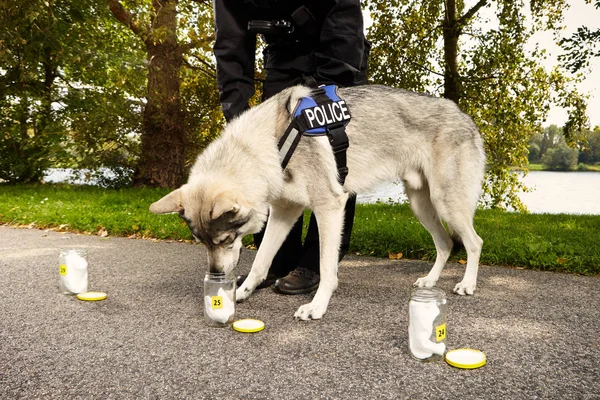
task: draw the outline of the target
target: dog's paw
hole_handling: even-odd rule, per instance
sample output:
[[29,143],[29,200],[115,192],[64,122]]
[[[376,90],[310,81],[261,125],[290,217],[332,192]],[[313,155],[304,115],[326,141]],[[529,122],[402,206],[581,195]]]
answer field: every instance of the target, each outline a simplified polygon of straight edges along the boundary
[[463,280],[456,285],[453,292],[459,295],[473,295],[476,289],[476,282],[472,281]]
[[312,319],[314,320],[322,318],[325,313],[327,309],[327,305],[322,305],[317,303],[313,302],[303,305],[298,309],[294,316],[302,320],[307,320]]
[[431,288],[435,286],[437,282],[437,279],[433,279],[428,276],[424,276],[426,277],[419,278],[413,285],[413,286],[421,288]]
[[250,290],[247,286],[243,285],[237,289],[236,292],[236,302],[241,302],[245,300],[252,294],[252,290]]

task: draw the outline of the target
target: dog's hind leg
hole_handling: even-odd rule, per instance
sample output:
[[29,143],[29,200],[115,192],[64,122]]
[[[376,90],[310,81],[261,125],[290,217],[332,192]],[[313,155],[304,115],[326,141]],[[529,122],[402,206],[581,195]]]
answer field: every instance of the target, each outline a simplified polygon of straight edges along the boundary
[[473,225],[473,220],[477,203],[478,192],[479,192],[478,181],[472,181],[470,185],[466,185],[462,188],[458,187],[454,187],[453,191],[443,193],[439,200],[439,204],[434,203],[440,215],[447,223],[449,227],[454,233],[460,237],[467,253],[467,264],[465,274],[462,281],[455,286],[454,292],[460,295],[472,295],[476,289],[479,260],[482,248],[483,241],[477,234]]
[[449,235],[444,228],[437,212],[433,205],[430,197],[429,188],[426,184],[418,189],[414,189],[405,183],[405,191],[409,200],[412,209],[415,215],[431,235],[434,241],[436,249],[436,259],[434,265],[427,276],[419,278],[414,284],[416,286],[429,288],[435,286],[452,250],[453,242]]
[[314,319],[319,319],[325,314],[331,297],[333,293],[337,288],[338,282],[337,272],[339,259],[339,251],[343,227],[344,207],[348,196],[345,194],[336,197],[325,205],[317,207],[313,207],[313,211],[316,217],[319,233],[320,259],[320,281],[318,289],[312,301],[300,307],[295,314],[295,317],[303,320]]
[[303,211],[303,206],[294,205],[286,208],[271,206],[270,212],[261,246],[258,250],[250,272],[243,284],[236,291],[236,301],[244,301],[254,290],[267,277],[268,271],[275,256],[296,221]]

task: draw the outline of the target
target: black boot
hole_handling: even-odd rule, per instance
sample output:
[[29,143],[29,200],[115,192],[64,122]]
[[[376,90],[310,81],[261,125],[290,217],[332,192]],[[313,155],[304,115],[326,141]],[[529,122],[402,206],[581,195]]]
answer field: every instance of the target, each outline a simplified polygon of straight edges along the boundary
[[273,291],[283,294],[293,295],[309,293],[317,289],[319,285],[320,279],[319,274],[306,268],[298,267],[285,277],[278,279],[273,287]]

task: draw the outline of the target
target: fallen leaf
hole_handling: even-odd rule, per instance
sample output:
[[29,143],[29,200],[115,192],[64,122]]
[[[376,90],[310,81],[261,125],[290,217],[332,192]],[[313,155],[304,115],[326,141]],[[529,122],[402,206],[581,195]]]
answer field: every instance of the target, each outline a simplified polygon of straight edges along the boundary
[[463,265],[467,263],[467,261],[462,259],[461,258],[458,262]]
[[401,252],[397,253],[393,253],[388,251],[388,255],[389,259],[395,260],[399,260],[402,259],[403,255],[403,253]]

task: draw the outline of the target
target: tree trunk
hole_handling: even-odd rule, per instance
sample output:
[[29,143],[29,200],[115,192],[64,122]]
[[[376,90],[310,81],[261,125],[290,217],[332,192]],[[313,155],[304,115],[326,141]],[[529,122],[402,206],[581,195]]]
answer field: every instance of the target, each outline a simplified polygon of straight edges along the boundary
[[445,63],[444,76],[444,97],[453,101],[458,104],[460,99],[460,78],[458,70],[457,53],[458,55],[458,39],[460,35],[460,28],[456,16],[456,0],[446,0],[445,18],[443,24],[444,56]]
[[[157,14],[152,25],[152,35],[145,41],[148,54],[148,82],[147,101],[143,116],[144,131],[141,142],[141,155],[135,174],[134,183],[137,187],[143,185],[174,188],[182,183],[185,158],[184,147],[186,135],[185,131],[184,114],[181,106],[179,73],[182,63],[181,50],[178,45],[176,36],[177,0],[165,0],[161,2],[153,0],[153,5]],[[165,32],[163,37],[156,37],[156,32]]]

